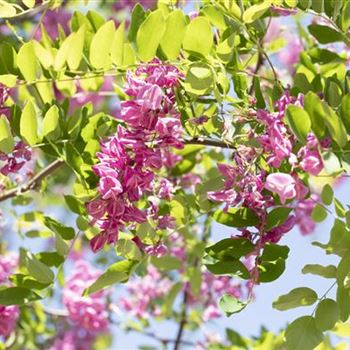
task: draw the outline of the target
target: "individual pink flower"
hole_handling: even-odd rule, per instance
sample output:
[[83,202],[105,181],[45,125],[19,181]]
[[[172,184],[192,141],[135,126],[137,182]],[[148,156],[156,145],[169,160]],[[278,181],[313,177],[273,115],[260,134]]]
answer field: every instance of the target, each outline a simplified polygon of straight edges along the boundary
[[0,336],[4,336],[5,337],[9,336],[11,332],[15,329],[16,323],[19,316],[19,310],[18,306],[14,305],[7,306],[1,305],[0,306]]
[[10,252],[6,253],[8,254],[2,254],[0,257],[0,283],[2,284],[8,281],[9,276],[13,273],[18,264],[18,258],[17,254]]
[[302,159],[300,163],[301,168],[306,172],[310,173],[312,175],[316,176],[323,170],[324,166],[322,159],[318,150],[310,150],[306,149],[303,153],[303,155]]
[[280,198],[282,204],[285,204],[286,200],[295,198],[297,194],[295,186],[296,184],[295,179],[291,175],[283,173],[274,173],[267,176],[265,184],[265,188],[270,191],[278,194]]
[[312,194],[309,199],[302,200],[298,202],[294,211],[296,218],[296,224],[299,228],[302,235],[307,235],[313,232],[316,226],[315,222],[312,220],[311,215],[314,208],[318,202],[319,200],[319,196],[315,194]]

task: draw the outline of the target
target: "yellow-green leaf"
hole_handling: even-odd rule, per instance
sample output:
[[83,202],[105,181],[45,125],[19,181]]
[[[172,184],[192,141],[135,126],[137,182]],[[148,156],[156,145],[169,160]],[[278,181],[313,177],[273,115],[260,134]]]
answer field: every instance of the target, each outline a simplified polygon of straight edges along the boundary
[[213,34],[209,22],[206,18],[202,17],[198,17],[193,20],[190,23],[187,27],[183,44],[183,48],[190,53],[201,54],[202,56],[206,56],[210,53],[213,43]]
[[33,103],[30,101],[28,101],[23,110],[20,121],[20,134],[29,145],[34,145],[38,140],[37,126],[38,127],[37,121],[37,117],[35,109]]
[[115,31],[114,21],[111,20],[107,22],[98,29],[91,42],[90,48],[90,52],[89,56],[91,65],[95,68],[100,69],[108,69],[111,65],[111,58],[110,53],[111,49],[111,45]]
[[14,140],[11,131],[8,119],[5,115],[0,115],[0,151],[6,153],[6,154],[12,152],[14,145]]
[[56,139],[58,138],[60,134],[59,123],[59,111],[58,106],[54,105],[50,107],[50,108],[46,113],[43,122],[43,135],[51,139]]
[[165,22],[162,10],[157,10],[149,15],[141,25],[137,33],[136,40],[137,47],[139,56],[142,61],[148,61],[155,57],[157,49],[159,45],[165,30]]
[[[170,13],[166,20],[166,28],[160,44],[162,50],[169,60],[173,60],[177,58],[180,52],[180,51],[186,30],[186,21],[182,11],[181,10],[177,10]],[[176,30],[173,29],[176,28]]]

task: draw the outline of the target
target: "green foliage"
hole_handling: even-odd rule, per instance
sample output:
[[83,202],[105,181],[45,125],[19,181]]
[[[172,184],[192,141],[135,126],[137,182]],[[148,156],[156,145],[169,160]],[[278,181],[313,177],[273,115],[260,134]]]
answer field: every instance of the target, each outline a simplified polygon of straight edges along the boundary
[[224,294],[220,299],[219,302],[219,306],[222,311],[227,315],[225,316],[230,316],[236,313],[238,313],[242,311],[247,305],[247,304],[242,302],[236,298],[228,294]]
[[318,305],[315,315],[316,326],[319,330],[324,331],[331,329],[332,329],[340,317],[340,310],[338,305],[334,300],[330,299],[323,299]]
[[260,221],[256,215],[253,211],[248,208],[233,208],[226,211],[218,210],[214,213],[213,218],[217,222],[227,226],[234,227],[244,227],[257,225],[256,224]]
[[84,295],[89,295],[97,292],[101,290],[114,284],[127,281],[131,272],[139,262],[135,261],[129,261],[125,260],[123,261],[117,262],[108,267],[106,271],[90,286],[84,291]]
[[305,287],[301,287],[292,290],[287,294],[281,296],[273,303],[273,307],[278,310],[282,311],[302,306],[308,306],[313,304],[317,301],[318,297],[315,291],[309,288]]
[[188,24],[183,42],[183,46],[184,50],[185,50],[191,54],[198,55],[206,57],[210,52],[212,48],[213,44],[213,36],[211,28],[209,23],[207,19],[203,17],[197,17]]
[[160,43],[166,28],[166,26],[162,11],[158,10],[153,12],[147,17],[138,30],[136,40],[138,51],[139,58],[143,61],[149,61],[155,57],[157,49]]
[[285,335],[286,339],[286,344],[287,350],[310,350],[314,349],[317,345],[321,343],[322,339],[323,339],[322,332],[317,328],[315,319],[311,316],[304,316],[299,318],[294,321],[287,327]]

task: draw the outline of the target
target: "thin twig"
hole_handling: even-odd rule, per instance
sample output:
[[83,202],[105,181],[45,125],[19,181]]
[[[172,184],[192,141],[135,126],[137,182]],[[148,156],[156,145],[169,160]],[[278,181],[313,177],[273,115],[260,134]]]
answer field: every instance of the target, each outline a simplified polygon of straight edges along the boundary
[[43,169],[31,179],[28,183],[16,188],[7,191],[0,195],[0,202],[9,199],[26,192],[34,189],[38,187],[43,179],[52,173],[57,169],[64,163],[62,160],[58,159],[53,162]]
[[179,350],[180,348],[181,343],[183,343],[182,337],[184,333],[184,328],[187,322],[187,306],[188,292],[186,288],[185,288],[184,292],[183,297],[182,311],[181,318],[177,334],[174,344],[174,350]]
[[234,145],[225,143],[225,142],[217,140],[205,139],[200,139],[194,138],[190,140],[185,140],[184,143],[186,145],[196,144],[197,145],[202,145],[206,146],[223,148],[227,149],[231,149],[235,150],[236,148]]

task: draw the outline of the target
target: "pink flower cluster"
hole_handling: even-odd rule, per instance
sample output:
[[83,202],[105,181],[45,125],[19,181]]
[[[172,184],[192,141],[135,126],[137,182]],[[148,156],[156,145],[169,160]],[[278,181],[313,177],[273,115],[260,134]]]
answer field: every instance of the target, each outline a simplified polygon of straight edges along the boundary
[[[156,269],[153,265],[149,265],[145,276],[141,277],[135,277],[129,281],[127,288],[128,295],[120,298],[119,303],[123,310],[138,318],[142,319],[161,315],[161,310],[162,298],[166,297],[176,280],[171,279],[165,274]],[[234,280],[228,276],[216,276],[206,270],[202,274],[202,280],[199,294],[195,296],[191,292],[189,283],[185,285],[183,291],[188,292],[188,305],[193,308],[200,307],[204,308],[203,313],[203,322],[223,316],[218,308],[217,301],[221,295],[226,293],[238,298],[242,298],[244,293],[243,285]],[[185,239],[180,234],[174,233],[168,237],[168,247],[163,246],[161,255],[166,252],[184,262],[180,272],[181,273],[187,269],[186,261],[187,256]]]
[[[6,176],[11,173],[16,174],[31,158],[31,152],[29,148],[22,142],[18,142],[15,146],[11,154],[7,154],[0,152],[0,161],[2,161],[2,164],[0,168],[0,173]],[[10,94],[10,89],[1,84],[0,85],[0,118],[10,118],[10,109],[4,105]]]
[[15,329],[17,320],[20,314],[18,306],[14,305],[7,306],[1,305],[0,306],[0,336],[4,336],[5,337],[9,336],[11,332]]
[[151,316],[157,316],[161,314],[160,304],[157,304],[161,299],[167,295],[171,288],[172,284],[171,280],[163,276],[153,265],[149,265],[147,269],[147,274],[142,277],[136,277],[129,281],[127,288],[128,294],[120,298],[119,303],[122,309],[131,315],[141,319],[147,319]]
[[[180,148],[184,147],[181,141],[182,130],[179,113],[175,109],[175,90],[182,75],[178,69],[173,66],[163,64],[156,58],[148,64],[139,66],[135,73],[127,72],[126,92],[130,99],[121,103],[120,119],[124,120],[125,128],[119,124],[116,135],[101,143],[101,151],[97,155],[99,163],[92,168],[99,178],[98,188],[100,196],[87,205],[88,212],[92,217],[92,224],[97,223],[102,232],[91,240],[91,248],[95,252],[102,248],[105,244],[115,243],[118,239],[118,232],[121,228],[146,221],[148,215],[157,220],[158,207],[154,201],[147,209],[139,209],[138,202],[143,198],[144,194],[153,194],[161,198],[169,198],[173,189],[170,182],[155,174],[163,165],[168,168],[173,166],[178,159],[171,152],[171,147]],[[160,218],[159,227],[164,228],[172,224],[171,218]]]
[[93,349],[93,344],[95,337],[89,333],[85,331],[78,328],[74,328],[67,331],[57,337],[52,345],[48,350],[89,350]]
[[[271,113],[265,110],[258,110],[256,114],[256,120],[264,126],[262,133],[252,132],[250,136],[258,140],[264,152],[267,156],[267,163],[274,168],[278,168],[283,164],[291,169],[290,174],[278,172],[267,175],[265,170],[259,168],[256,164],[260,154],[259,150],[253,147],[239,145],[233,155],[233,165],[219,164],[218,168],[225,178],[224,190],[208,193],[208,198],[212,200],[225,203],[225,211],[229,207],[246,207],[252,209],[259,217],[258,231],[263,233],[260,243],[271,242],[277,243],[283,235],[291,230],[295,224],[299,224],[303,234],[311,232],[314,226],[309,216],[313,208],[317,202],[308,200],[308,189],[298,177],[297,171],[302,171],[315,176],[321,172],[324,166],[320,152],[321,149],[329,147],[330,143],[328,139],[319,142],[314,134],[307,135],[306,145],[301,147],[297,154],[293,153],[297,140],[284,121],[285,111],[288,105],[292,104],[303,107],[303,95],[299,95],[296,99],[287,92],[276,102],[276,112]],[[264,232],[264,229],[268,210],[278,204],[267,191],[278,194],[281,203],[285,205],[288,200],[296,200],[296,209],[294,215],[290,215],[286,222],[268,232]],[[252,239],[260,236],[244,228],[242,236]]]
[[[14,329],[16,325],[17,320],[20,314],[18,306],[14,305],[7,306],[3,305],[0,305],[0,336],[7,337]],[[8,284],[8,277],[12,274],[18,263],[18,256],[12,253],[7,253],[9,254],[4,254],[0,256],[0,283],[3,284],[5,283]]]
[[16,254],[11,252],[10,252],[6,254],[2,254],[0,257],[0,283],[4,283],[8,281],[9,276],[13,273],[18,264],[18,258]]
[[243,285],[239,283],[233,279],[229,276],[216,276],[206,270],[202,274],[202,279],[199,296],[190,295],[190,299],[189,303],[193,305],[199,305],[204,308],[203,314],[202,315],[203,321],[207,322],[208,321],[222,316],[222,312],[218,308],[217,302],[223,294],[228,294],[234,297],[239,299],[243,297]]
[[[12,153],[7,154],[0,152],[0,161],[4,162],[0,169],[0,173],[6,176],[10,174],[17,174],[24,166],[27,162],[31,160],[32,153],[29,147],[22,142],[18,142],[13,149]],[[30,173],[26,175],[31,175]]]
[[78,260],[75,264],[73,272],[65,284],[63,292],[63,302],[69,313],[69,318],[75,326],[78,326],[91,334],[95,334],[107,330],[108,326],[108,314],[106,310],[106,296],[103,291],[95,293],[89,296],[82,296],[84,290],[90,286],[100,275],[100,271],[95,270],[92,266],[83,260]]

